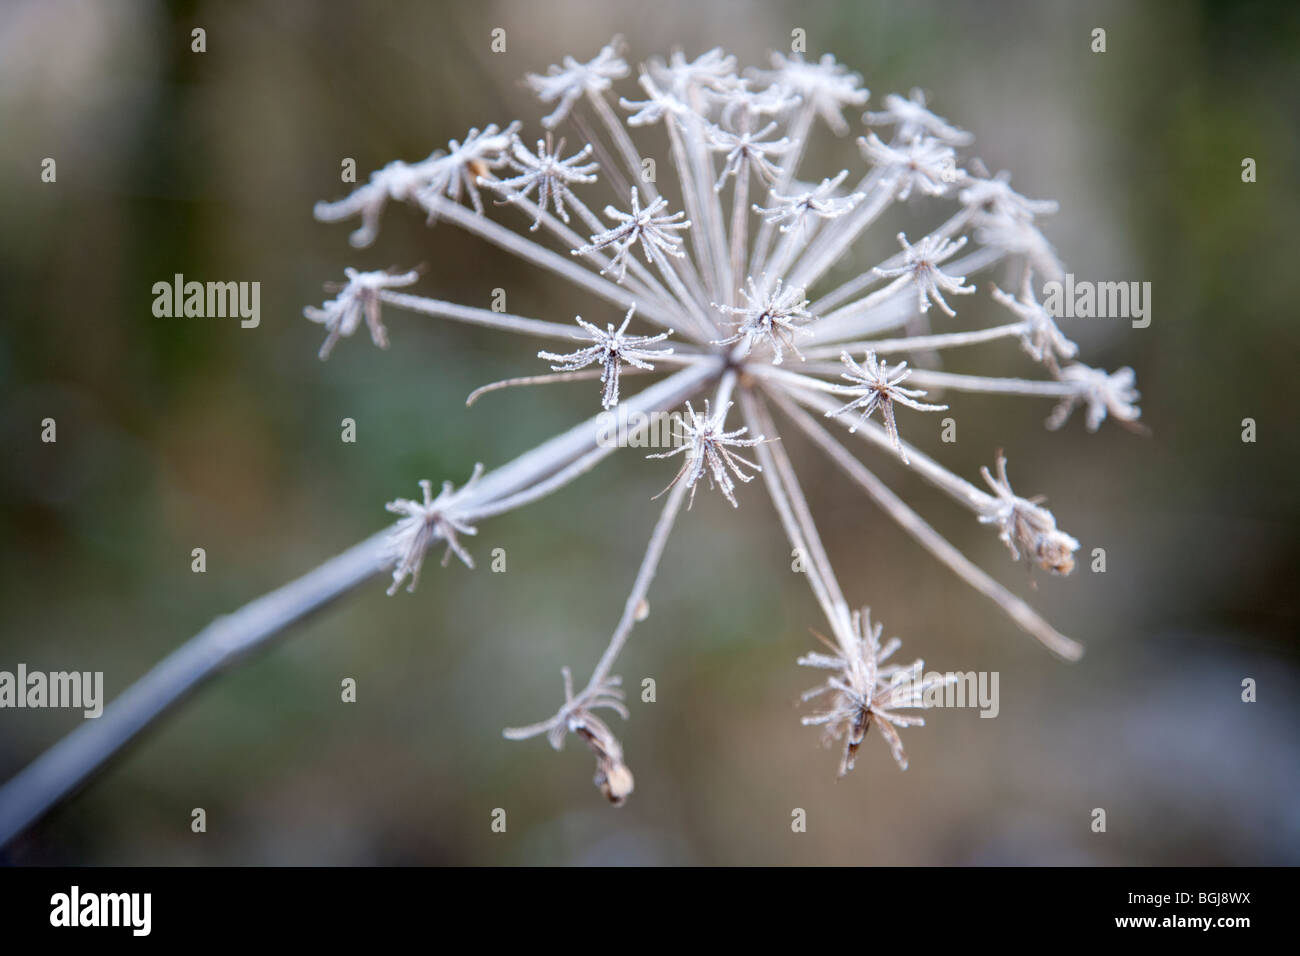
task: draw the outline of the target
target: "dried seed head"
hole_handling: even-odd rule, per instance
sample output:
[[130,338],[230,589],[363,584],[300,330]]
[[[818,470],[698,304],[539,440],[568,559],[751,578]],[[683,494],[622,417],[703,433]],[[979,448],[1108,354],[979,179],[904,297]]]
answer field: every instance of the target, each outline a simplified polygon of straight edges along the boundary
[[621,807],[634,788],[634,779],[630,770],[624,762],[621,744],[603,722],[586,711],[571,717],[569,723],[570,729],[585,741],[595,756],[597,765],[593,781],[610,803]]
[[629,309],[617,331],[611,322],[604,331],[576,315],[575,320],[595,344],[569,353],[560,354],[540,350],[538,356],[554,363],[551,367],[555,372],[572,372],[593,364],[602,365],[601,381],[603,385],[602,406],[609,409],[618,403],[621,365],[626,363],[643,370],[653,371],[655,367],[650,360],[673,354],[673,348],[649,349],[645,347],[664,341],[672,334],[673,329],[653,336],[626,335],[626,331],[636,309],[635,303]]
[[915,87],[906,99],[897,94],[888,94],[884,100],[886,110],[864,113],[863,120],[870,125],[895,125],[895,137],[902,142],[911,141],[927,135],[954,146],[968,145],[974,140],[971,134],[957,128],[927,109],[924,91]]
[[856,192],[847,196],[839,196],[836,192],[850,172],[846,169],[833,177],[824,179],[816,186],[809,186],[799,191],[786,194],[772,190],[769,194],[770,207],[752,206],[753,210],[761,215],[768,224],[779,225],[782,234],[797,226],[803,228],[806,236],[808,221],[812,216],[822,220],[836,219],[853,210],[867,194],[863,192]]
[[621,56],[622,39],[616,36],[591,60],[584,63],[565,55],[561,65],[552,65],[545,75],[529,74],[525,80],[543,103],[557,103],[554,110],[542,119],[543,126],[551,130],[565,119],[578,101],[585,95],[599,95],[609,88],[613,80],[628,76],[628,66]]
[[[404,516],[395,526],[388,540],[388,553],[394,565],[393,578],[388,594],[393,595],[404,580],[409,577],[408,592],[415,591],[425,554],[434,541],[441,539],[448,544],[441,564],[446,567],[453,553],[471,570],[474,566],[473,559],[459,542],[458,534],[474,536],[478,532],[456,515],[454,499],[457,493],[452,482],[447,481],[436,498],[432,496],[430,480],[421,480],[419,484],[423,493],[423,501],[399,498],[386,504],[386,510]],[[470,489],[482,475],[484,465],[477,463],[469,480],[459,491]]]
[[980,516],[980,522],[998,525],[1000,539],[1007,545],[1015,560],[1019,560],[1022,549],[1040,567],[1054,574],[1069,575],[1075,566],[1073,552],[1079,548],[1078,540],[1056,528],[1055,517],[1038,503],[1043,499],[1028,500],[1015,495],[1011,488],[1006,469],[1006,457],[999,452],[996,463],[996,477],[985,467],[981,468],[981,474],[996,496],[988,512]]
[[[566,670],[564,703],[552,718],[505,734],[512,739],[544,734],[555,748],[572,732],[581,736],[595,756],[597,787],[616,805],[634,788],[619,742],[592,710],[610,708],[627,718],[618,680],[608,674],[634,625],[647,619],[646,595],[682,507],[706,476],[734,506],[738,485],[762,474],[791,545],[807,557],[805,572],[835,634],[834,654],[808,654],[801,663],[835,672],[808,696],[828,693],[831,707],[805,722],[823,725],[843,742],[842,773],[874,723],[901,766],[907,766],[897,728],[920,722],[895,711],[917,705],[895,682],[918,686],[920,665],[884,664],[897,643],[879,644],[879,629],[849,612],[766,401],[779,405],[787,417],[931,552],[1046,645],[1073,660],[1081,649],[962,556],[838,441],[843,432],[823,428],[806,410],[858,414],[848,431],[883,445],[994,527],[1015,558],[1021,555],[1050,572],[1067,575],[1078,545],[1039,502],[1016,496],[1007,481],[1005,459],[984,473],[991,495],[958,477],[928,455],[909,462],[894,418],[899,405],[922,412],[948,407],[923,404],[921,388],[1055,397],[1061,401],[1048,424],[1058,428],[1076,407],[1085,407],[1088,429],[1110,416],[1132,426],[1139,413],[1132,369],[1060,368],[1077,350],[1034,299],[1029,270],[1048,279],[1064,269],[1035,219],[1056,210],[1055,203],[1024,198],[1010,188],[1006,173],[991,177],[977,159],[958,167],[958,150],[972,137],[930,110],[920,92],[888,98],[866,122],[889,127],[888,143],[874,133],[859,141],[870,168],[846,169],[816,186],[800,181],[802,159],[818,153],[811,135],[819,119],[837,133],[848,132],[842,112],[869,97],[859,78],[829,57],[772,56],[772,68],[738,75],[736,60],[717,48],[694,59],[676,53],[650,61],[638,72],[644,99],[621,99],[612,87],[630,71],[617,38],[585,62],[570,57],[527,81],[544,103],[546,128],[568,120],[584,139],[568,158],[547,136],[533,152],[517,138],[518,124],[472,131],[465,139],[412,164],[394,162],[336,203],[318,204],[317,216],[328,221],[360,214],[362,226],[351,238],[366,245],[388,200],[402,200],[624,310],[633,305],[651,335],[627,335],[631,309],[620,328],[578,321],[587,336],[572,351],[537,353],[554,363],[553,373],[512,378],[475,393],[507,386],[601,378],[603,405],[637,413],[668,413],[686,403],[681,444],[651,457],[685,456],[643,557],[641,571],[589,685],[575,696]],[[469,496],[446,485],[436,498],[425,481],[422,500],[396,499],[388,507],[402,516],[391,535],[394,587],[409,579],[413,587],[426,551],[437,540],[470,565],[458,536],[475,533],[469,523],[536,501],[588,471],[607,454],[598,429],[579,424],[503,466]],[[385,290],[415,277],[349,271],[349,285],[326,307],[306,312],[329,331],[323,354],[365,322],[380,346],[387,342],[379,305],[567,343],[570,331],[553,322]],[[942,354],[940,351],[995,340],[1016,341],[1052,374],[1050,379],[1030,380],[924,369],[914,373],[876,356]],[[995,328],[930,333],[931,306],[957,318],[946,296],[976,291],[959,273],[1003,267],[1026,278],[1018,299],[994,289],[1021,321]],[[930,196],[958,207],[874,269],[851,259],[860,239],[883,217],[912,220],[924,210],[894,208]],[[668,147],[657,186],[632,134],[642,125],[662,123]],[[637,395],[620,396],[620,375],[673,372]],[[527,214],[530,229],[512,229],[492,214],[512,203]],[[787,350],[806,360],[799,368],[777,367]],[[493,189],[504,201],[484,208],[478,189]],[[734,398],[743,413],[728,431],[727,416]],[[858,426],[878,410],[885,429]],[[762,205],[750,203],[752,189],[767,189]],[[760,466],[740,454],[758,445]],[[672,348],[654,348],[677,328]],[[848,405],[827,399],[827,392],[848,395]],[[942,270],[968,243],[975,248]]]
[[871,624],[869,608],[849,613],[842,604],[835,615],[836,643],[821,638],[833,650],[832,654],[816,652],[798,658],[798,665],[835,671],[824,683],[805,692],[802,698],[805,702],[826,694],[831,694],[831,707],[824,712],[802,718],[804,726],[824,726],[827,743],[843,739],[844,747],[838,774],[844,776],[854,768],[858,750],[873,723],[885,738],[900,769],[907,770],[908,762],[897,727],[924,726],[924,718],[896,713],[900,709],[924,708],[926,691],[950,680],[946,677],[922,678],[923,662],[918,659],[910,665],[883,665],[902,645],[896,637],[881,646],[882,624]]
[[321,360],[327,359],[340,338],[352,336],[364,318],[375,346],[388,348],[387,332],[382,322],[380,293],[383,289],[408,286],[418,280],[417,270],[396,274],[382,271],[362,272],[349,267],[344,270],[347,280],[334,299],[328,301],[320,308],[308,306],[303,309],[304,317],[325,327],[328,335],[319,352]]
[[513,138],[510,152],[505,161],[519,174],[505,179],[486,178],[486,166],[478,175],[477,183],[502,194],[505,202],[522,202],[536,189],[536,214],[530,232],[538,229],[549,206],[553,206],[555,213],[566,223],[571,222],[565,200],[573,201],[573,185],[595,183],[598,163],[586,161],[594,149],[589,144],[567,159],[560,159],[565,144],[562,138],[557,146],[548,132],[546,139],[537,141],[536,153],[529,152],[517,135]]
[[756,283],[752,275],[748,278],[747,287],[740,291],[746,302],[744,308],[711,303],[712,307],[722,312],[738,317],[735,334],[710,343],[717,345],[728,345],[745,339],[751,349],[757,344],[766,344],[773,353],[772,363],[776,365],[782,364],[784,355],[783,349],[787,348],[803,359],[794,341],[794,334],[812,335],[811,331],[801,325],[815,318],[806,310],[809,303],[802,287],[785,285],[779,277],[773,285],[764,274],[761,283]]
[[966,276],[951,276],[938,267],[966,245],[966,237],[955,240],[927,235],[914,244],[910,244],[902,232],[895,237],[903,248],[903,263],[896,267],[876,267],[875,272],[883,277],[908,279],[914,284],[917,296],[917,309],[923,313],[929,310],[931,301],[952,318],[956,315],[944,299],[942,293],[972,294],[976,287],[964,285]]
[[690,489],[689,509],[692,504],[699,479],[707,474],[711,488],[716,486],[734,507],[738,507],[732,476],[746,483],[753,480],[756,474],[747,474],[744,469],[748,468],[757,473],[763,471],[760,466],[731,451],[734,447],[752,447],[766,441],[763,436],[744,438],[749,426],[726,432],[725,422],[732,403],[728,403],[715,413],[711,412],[708,398],[703,413],[697,413],[688,401],[687,418],[681,421],[678,437],[683,443],[669,452],[650,455],[646,458],[668,458],[684,452],[688,457],[668,488],[684,480]]
[[841,360],[846,369],[841,377],[853,384],[834,387],[833,391],[856,396],[852,401],[840,408],[825,412],[827,417],[836,417],[846,412],[860,410],[860,417],[850,428],[850,432],[856,432],[878,408],[888,435],[896,451],[904,463],[910,463],[901,443],[895,417],[895,405],[900,404],[919,411],[945,411],[949,406],[923,403],[915,400],[927,394],[925,390],[905,388],[900,384],[912,374],[905,361],[890,370],[885,359],[878,360],[874,352],[868,352],[861,366],[846,353],[841,353]]
[[893,183],[897,200],[904,201],[910,198],[914,190],[923,195],[944,197],[965,176],[965,172],[956,168],[956,153],[951,147],[933,138],[922,138],[906,142],[896,146],[884,144],[873,132],[857,141],[864,156]]
[[630,195],[631,212],[625,213],[610,205],[603,210],[608,218],[616,220],[619,224],[603,232],[592,235],[588,245],[572,250],[574,256],[584,256],[611,246],[616,252],[609,266],[601,270],[601,275],[613,271],[617,282],[623,282],[628,268],[628,257],[639,241],[648,264],[664,254],[677,258],[683,258],[682,241],[674,232],[690,228],[691,222],[683,219],[685,213],[680,211],[671,215],[658,215],[666,207],[668,202],[660,196],[643,209],[640,205],[638,188],[633,186]]
[[1025,326],[1020,336],[1023,349],[1036,361],[1045,364],[1049,369],[1057,370],[1056,356],[1065,359],[1072,358],[1078,353],[1078,346],[1064,335],[1057,326],[1054,317],[1036,300],[1033,289],[1033,268],[1026,268],[1019,300],[994,286],[992,290],[993,298],[1020,316]]
[[865,105],[870,92],[861,86],[862,77],[836,62],[835,57],[827,52],[817,61],[807,61],[800,55],[788,56],[775,51],[771,56],[772,70],[755,71],[760,76],[795,93],[838,135],[848,132],[848,125],[841,114],[844,107]]
[[1108,415],[1123,423],[1132,425],[1140,417],[1140,410],[1136,404],[1141,395],[1135,386],[1136,376],[1132,368],[1126,366],[1108,374],[1104,369],[1092,368],[1080,363],[1075,363],[1065,368],[1060,374],[1060,380],[1074,386],[1075,391],[1060,402],[1047,421],[1047,428],[1054,430],[1061,428],[1078,405],[1086,405],[1086,426],[1089,432],[1096,432]]

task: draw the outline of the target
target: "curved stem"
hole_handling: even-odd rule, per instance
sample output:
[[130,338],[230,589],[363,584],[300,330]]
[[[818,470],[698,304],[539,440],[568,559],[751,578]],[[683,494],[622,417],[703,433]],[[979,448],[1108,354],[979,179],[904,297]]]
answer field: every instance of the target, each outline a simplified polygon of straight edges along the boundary
[[[289,583],[214,621],[163,660],[109,705],[100,718],[87,722],[52,747],[0,789],[0,847],[7,843],[82,785],[117,753],[204,683],[270,644],[286,629],[382,572],[391,563],[387,528]],[[579,476],[612,450],[599,447],[599,417],[590,418],[493,471],[458,495],[458,513],[498,513],[489,506],[513,496],[515,505],[529,502]],[[663,410],[689,397],[718,372],[721,364],[705,363],[677,372],[626,402],[632,411]]]
[[[607,373],[602,368],[573,371],[544,373],[537,375],[518,377],[500,380],[481,386],[470,393],[466,400],[466,407],[471,407],[482,395],[514,387],[560,383],[601,378]],[[633,367],[619,370],[621,376],[644,374],[653,371]]]
[[[654,529],[632,590],[625,604],[623,613],[608,646],[593,671],[582,696],[597,690],[608,676],[613,664],[629,636],[637,618],[637,611],[646,594],[658,568],[666,543],[689,487],[686,481],[674,481],[667,501]],[[715,395],[714,408],[723,408],[728,404],[738,376],[733,369],[723,373]]]
[[624,609],[610,642],[594,669],[583,693],[588,693],[598,689],[609,675],[614,663],[630,635],[638,616],[638,612],[656,573],[666,544],[688,489],[686,482],[678,482],[673,488],[655,526],[632,589],[625,603]]
[[6,843],[76,790],[128,743],[208,680],[225,671],[249,655],[264,648],[291,626],[382,572],[385,564],[387,530],[353,547],[292,582],[216,620],[150,670],[108,706],[100,717],[86,722],[39,757],[0,789],[0,847]]

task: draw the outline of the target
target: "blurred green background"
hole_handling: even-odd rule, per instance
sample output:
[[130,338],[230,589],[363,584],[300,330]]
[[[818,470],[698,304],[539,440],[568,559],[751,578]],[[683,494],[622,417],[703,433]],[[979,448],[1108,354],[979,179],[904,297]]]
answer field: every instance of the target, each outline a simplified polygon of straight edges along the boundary
[[[583,384],[462,402],[477,384],[536,371],[535,343],[390,311],[391,350],[375,350],[361,332],[319,363],[320,330],[299,316],[344,268],[428,265],[416,291],[481,307],[503,286],[513,312],[558,320],[604,313],[589,298],[445,225],[429,230],[415,211],[390,206],[374,248],[350,250],[347,226],[315,224],[312,203],[342,195],[340,159],[354,156],[361,176],[395,158],[416,160],[472,127],[519,118],[534,138],[543,112],[519,80],[570,53],[584,60],[619,32],[633,64],[681,44],[691,55],[720,44],[756,66],[803,27],[813,56],[829,51],[863,75],[877,109],[887,92],[926,87],[936,111],[977,134],[974,152],[1027,195],[1062,201],[1045,230],[1077,277],[1153,282],[1152,326],[1065,319],[1090,365],[1136,367],[1149,438],[1113,426],[1044,431],[1050,402],[949,395],[961,431],[952,447],[910,435],[970,479],[1004,447],[1020,493],[1046,492],[1062,527],[1108,555],[1108,573],[1031,581],[990,532],[874,452],[865,459],[948,537],[1090,649],[1078,665],[1059,663],[929,557],[798,440],[789,440],[846,593],[937,669],[1000,671],[1001,715],[939,710],[905,737],[913,768],[899,774],[880,741],[869,737],[854,775],[836,782],[836,759],[799,720],[798,696],[816,677],[793,663],[823,625],[761,487],[744,487],[739,512],[705,493],[674,536],[643,624],[617,668],[633,686],[653,676],[659,696],[618,726],[638,787],[625,809],[603,805],[585,747],[504,742],[500,728],[547,716],[560,703],[560,665],[588,673],[619,613],[672,467],[625,453],[548,501],[483,524],[472,550],[508,549],[508,573],[430,566],[414,596],[369,585],[204,692],[8,851],[9,862],[123,864],[604,863],[1227,864],[1300,862],[1296,383],[1300,8],[1290,3],[744,3],[740,2],[172,3],[11,0],[0,8],[0,387],[1,668],[103,670],[110,698],[204,624],[383,527],[385,500],[415,493],[418,478],[465,480],[475,460],[497,465],[594,410],[596,389]],[[179,272],[198,280],[260,280],[262,322],[153,318],[151,285]],[[67,711],[0,711],[0,779],[9,777],[81,720]],[[803,175],[831,175],[856,152],[824,132]],[[960,358],[984,374],[1027,372],[1014,347]],[[971,326],[1000,321],[984,287],[961,308]],[[892,249],[892,228],[874,231],[859,268]],[[358,680],[358,703],[339,702],[341,678]],[[57,418],[58,444],[38,441],[44,417]],[[491,28],[507,29],[507,53],[489,52]],[[190,550],[207,549],[207,574],[190,573]],[[207,810],[208,833],[190,833],[191,808]],[[340,443],[342,418],[356,418],[359,441]],[[1092,808],[1107,809],[1108,833],[1090,832]],[[793,807],[808,810],[808,833],[791,833]],[[45,156],[57,158],[57,184],[38,179]],[[1258,160],[1258,183],[1239,180],[1245,156]],[[207,53],[189,52],[193,27],[206,29]],[[1258,703],[1240,702],[1244,677],[1258,681]],[[507,834],[488,828],[495,807],[508,810]],[[1258,442],[1240,441],[1242,418],[1258,421]],[[1089,52],[1095,26],[1107,29],[1107,52]]]

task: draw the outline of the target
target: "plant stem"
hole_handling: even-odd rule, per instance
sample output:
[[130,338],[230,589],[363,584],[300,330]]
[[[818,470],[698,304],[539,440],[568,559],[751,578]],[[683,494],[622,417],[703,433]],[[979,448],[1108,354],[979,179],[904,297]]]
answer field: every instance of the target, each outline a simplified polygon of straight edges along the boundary
[[1065,660],[1076,661],[1083,655],[1083,646],[1057,631],[1025,601],[1012,593],[962,554],[832,437],[828,431],[787,397],[772,392],[773,400],[818,447],[870,496],[875,503],[931,553],[975,589],[997,604],[1017,625]]
[[108,706],[99,718],[88,721],[49,749],[0,789],[0,847],[7,843],[85,783],[103,765],[154,722],[212,677],[224,672],[249,655],[267,647],[289,627],[379,574],[384,569],[386,530],[367,539],[292,582],[257,599],[230,614],[218,618],[146,673]]
[[[213,622],[163,660],[116,699],[98,719],[91,720],[54,745],[0,789],[0,844],[4,845],[80,787],[114,755],[206,681],[267,646],[287,628],[379,574],[390,564],[387,540],[391,529],[385,529],[290,583]],[[502,509],[489,507],[514,495],[513,505],[527,503],[581,475],[611,450],[598,446],[599,415],[577,425],[489,473],[460,493],[459,513],[496,514]],[[670,409],[716,376],[722,364],[705,363],[677,372],[625,402],[630,412]]]

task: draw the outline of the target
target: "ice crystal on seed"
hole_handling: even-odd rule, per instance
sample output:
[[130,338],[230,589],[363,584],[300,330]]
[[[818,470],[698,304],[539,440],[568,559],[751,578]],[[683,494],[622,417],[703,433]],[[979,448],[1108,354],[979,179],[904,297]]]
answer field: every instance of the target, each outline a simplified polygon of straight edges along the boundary
[[840,623],[840,631],[847,631],[837,645],[825,640],[834,653],[810,653],[798,659],[798,665],[835,671],[824,683],[804,693],[802,698],[804,702],[829,694],[832,702],[828,710],[801,719],[805,726],[824,726],[828,742],[843,740],[844,746],[838,773],[843,777],[854,768],[858,751],[870,728],[875,725],[888,744],[892,755],[900,769],[907,770],[908,762],[902,741],[896,729],[924,725],[923,717],[896,713],[900,709],[924,708],[926,692],[950,680],[945,675],[923,680],[923,661],[919,659],[907,666],[884,664],[902,645],[896,637],[881,647],[882,624],[871,625],[869,609],[853,612],[849,621]]
[[869,91],[861,87],[862,77],[836,62],[835,57],[828,53],[816,61],[807,61],[800,55],[788,56],[775,51],[771,56],[772,70],[758,71],[758,75],[793,91],[838,135],[849,131],[841,111],[846,107],[863,105],[869,97]]
[[462,190],[467,193],[475,211],[481,214],[483,210],[482,200],[477,188],[478,179],[489,171],[503,165],[519,125],[516,121],[502,131],[493,123],[481,131],[476,128],[470,130],[463,143],[454,139],[450,141],[448,151],[444,154],[436,153],[429,163],[428,180],[420,191],[421,196],[445,196],[453,202],[460,202]]
[[904,201],[910,198],[914,190],[921,194],[931,196],[945,196],[965,172],[956,168],[954,149],[934,138],[924,138],[908,141],[896,146],[884,144],[874,133],[857,140],[864,156],[894,184],[897,200]]
[[628,76],[628,66],[618,53],[619,37],[601,49],[597,56],[584,64],[571,56],[564,57],[561,65],[552,65],[545,75],[529,74],[525,79],[542,103],[556,103],[555,109],[541,120],[543,127],[553,128],[565,119],[579,100],[585,95],[600,95],[610,88],[612,81]]
[[904,249],[903,265],[896,267],[876,267],[875,272],[883,277],[907,279],[915,285],[918,311],[927,312],[932,301],[950,316],[955,317],[955,313],[943,298],[942,293],[959,294],[972,294],[975,290],[974,286],[964,286],[966,276],[951,276],[939,269],[939,265],[948,260],[967,243],[966,237],[955,240],[925,236],[915,244],[910,245],[904,233],[898,233],[897,239]]
[[343,199],[333,202],[318,201],[314,208],[314,217],[321,222],[334,222],[360,215],[363,223],[349,237],[350,244],[358,248],[369,246],[375,240],[383,210],[389,200],[402,201],[412,199],[422,192],[430,181],[431,169],[437,158],[436,154],[420,163],[409,164],[397,159],[370,175],[368,182]]
[[[443,566],[447,565],[453,553],[471,570],[474,566],[473,559],[459,542],[458,534],[476,535],[477,531],[455,513],[456,490],[452,482],[446,480],[438,497],[432,497],[432,484],[428,479],[419,481],[423,494],[422,501],[400,498],[386,504],[387,511],[404,516],[397,523],[388,541],[388,551],[395,565],[389,595],[394,594],[403,581],[409,577],[408,592],[415,591],[425,554],[434,541],[443,540],[447,546],[442,561]],[[473,487],[483,473],[483,464],[477,463],[469,480],[459,492],[464,493]]]
[[642,74],[638,80],[648,99],[643,100],[630,100],[626,98],[620,98],[620,106],[632,113],[627,119],[628,125],[634,127],[653,125],[662,121],[665,116],[685,116],[691,113],[690,107],[672,92],[661,88],[649,74]]
[[358,328],[363,317],[369,329],[374,344],[381,348],[388,348],[387,332],[381,320],[381,301],[379,296],[381,289],[408,286],[418,280],[418,272],[413,270],[405,273],[395,274],[382,271],[361,272],[349,267],[344,270],[347,280],[334,299],[327,302],[320,308],[308,306],[303,309],[305,318],[324,326],[328,334],[319,352],[319,357],[323,360],[328,358],[340,337],[350,337]]
[[895,417],[895,403],[920,411],[945,411],[949,406],[922,403],[915,400],[926,394],[925,390],[904,388],[900,385],[912,374],[905,361],[891,370],[883,358],[878,361],[874,352],[867,352],[864,365],[860,365],[846,353],[842,353],[841,360],[847,370],[840,376],[853,384],[835,387],[833,391],[858,396],[841,408],[826,412],[827,417],[836,416],[853,411],[861,411],[857,422],[849,428],[854,433],[878,408],[892,444],[903,462],[908,464],[908,459],[901,445]]
[[1036,361],[1055,367],[1057,356],[1064,359],[1074,358],[1078,351],[1077,345],[1066,337],[1057,326],[1054,318],[1036,299],[1033,290],[1033,269],[1025,269],[1019,300],[995,286],[990,290],[993,298],[1020,316],[1024,324],[1024,330],[1020,336],[1023,349]]
[[771,206],[764,208],[755,204],[752,209],[761,215],[769,224],[778,225],[783,234],[796,226],[805,226],[810,215],[825,220],[837,218],[853,210],[866,195],[862,191],[846,196],[838,196],[836,192],[850,172],[846,169],[831,178],[823,179],[820,184],[797,193],[783,194],[773,191],[769,195]]
[[502,194],[507,202],[517,202],[528,197],[533,190],[537,191],[536,215],[530,230],[537,231],[548,205],[552,205],[557,215],[567,224],[571,219],[565,206],[566,198],[572,199],[571,187],[576,184],[588,184],[597,181],[595,173],[600,164],[583,162],[593,153],[589,144],[567,159],[559,158],[564,146],[563,138],[554,146],[549,133],[546,140],[538,140],[535,154],[530,152],[516,136],[505,161],[520,174],[506,179],[479,178],[478,183]]
[[1002,171],[992,178],[970,178],[959,194],[959,200],[965,206],[975,210],[987,220],[1001,217],[1015,220],[1032,221],[1038,216],[1055,214],[1060,206],[1056,201],[1028,199],[1010,188],[1010,172]]
[[715,47],[690,61],[681,50],[674,51],[665,62],[656,58],[649,60],[649,73],[660,78],[679,96],[686,96],[697,91],[732,89],[740,80],[736,75],[736,58]]
[[762,89],[753,89],[753,80],[746,78],[737,81],[733,87],[707,91],[709,95],[721,104],[721,126],[731,129],[743,128],[757,119],[766,116],[781,117],[799,104],[801,97],[794,91],[778,83]]
[[928,136],[952,146],[962,146],[970,144],[974,139],[971,134],[954,126],[928,109],[924,92],[918,88],[913,88],[908,99],[896,94],[888,94],[884,99],[885,111],[864,113],[864,121],[872,126],[891,125],[895,126],[895,136],[901,143]]
[[1096,432],[1108,415],[1124,423],[1133,423],[1140,417],[1140,409],[1135,405],[1141,396],[1135,387],[1136,377],[1133,368],[1125,367],[1112,373],[1075,362],[1060,373],[1061,380],[1075,388],[1074,392],[1062,399],[1048,420],[1047,427],[1054,430],[1063,426],[1079,403],[1086,405],[1086,426],[1089,432]]
[[690,220],[682,221],[685,213],[680,211],[671,215],[656,215],[667,206],[667,201],[660,197],[641,210],[637,187],[631,187],[631,212],[625,213],[610,205],[604,209],[605,216],[620,223],[604,232],[590,236],[590,244],[573,251],[575,255],[583,255],[612,246],[615,250],[615,255],[608,269],[601,269],[601,275],[610,269],[616,270],[616,281],[622,282],[626,276],[628,256],[636,243],[640,242],[647,261],[652,263],[656,255],[665,253],[677,258],[683,258],[682,241],[673,231],[690,228]]
[[713,304],[714,309],[740,317],[734,335],[713,342],[725,346],[745,339],[751,347],[757,342],[765,342],[774,351],[773,364],[780,365],[783,360],[783,347],[793,351],[802,358],[792,338],[797,333],[811,335],[811,331],[798,324],[813,318],[806,308],[809,304],[802,287],[783,285],[782,280],[776,279],[774,285],[768,287],[766,275],[761,286],[751,276],[742,292],[747,304],[741,307]]
[[482,212],[482,203],[476,187],[477,178],[501,164],[519,123],[512,123],[503,131],[493,124],[483,130],[471,129],[462,143],[454,139],[450,141],[448,150],[437,150],[424,160],[410,164],[396,160],[370,175],[368,182],[343,199],[332,202],[317,202],[314,208],[314,217],[323,222],[334,222],[360,215],[363,224],[348,237],[351,245],[361,248],[371,245],[376,237],[382,212],[388,201],[415,201],[426,195],[446,195],[458,203],[463,188],[467,192],[476,211]]
[[1010,188],[1010,172],[1002,171],[995,176],[983,178],[968,177],[958,195],[959,200],[970,213],[976,236],[980,242],[1014,255],[1023,256],[1031,268],[1050,279],[1059,280],[1064,274],[1064,269],[1054,249],[1035,223],[1038,217],[1055,213],[1059,207],[1055,201],[1029,199]]
[[721,191],[727,178],[738,175],[743,165],[747,165],[762,180],[770,182],[777,178],[779,171],[769,157],[778,157],[790,148],[790,141],[784,137],[770,141],[765,139],[778,127],[774,121],[757,131],[735,133],[717,126],[711,127],[709,131],[711,149],[725,154],[722,171],[715,184],[715,191]]
[[766,439],[762,436],[748,438],[742,437],[749,431],[748,426],[726,432],[725,421],[732,404],[727,402],[716,414],[711,414],[707,398],[703,414],[697,414],[691,404],[687,403],[687,418],[681,422],[679,436],[683,443],[669,452],[648,455],[647,458],[668,458],[686,452],[686,461],[669,487],[683,480],[690,489],[690,501],[692,505],[698,480],[707,474],[711,487],[717,487],[733,507],[738,507],[732,475],[743,482],[750,482],[756,475],[744,473],[745,467],[757,472],[763,471],[760,466],[732,452],[731,448],[756,446]]
[[617,404],[619,399],[619,378],[621,363],[625,362],[643,370],[654,371],[654,365],[648,360],[672,354],[673,349],[646,349],[646,346],[660,342],[668,338],[672,330],[652,336],[625,335],[636,308],[635,303],[628,311],[621,326],[616,330],[611,322],[605,330],[586,322],[578,315],[575,320],[596,344],[569,353],[559,354],[543,351],[538,353],[539,357],[558,364],[551,365],[554,372],[576,371],[592,364],[602,364],[601,381],[603,385],[602,407],[609,408]]
[[1069,535],[1057,529],[1054,516],[1041,506],[1042,499],[1023,499],[1013,492],[1006,472],[1006,458],[1000,452],[996,462],[996,477],[985,467],[981,467],[981,475],[997,497],[986,514],[980,516],[980,522],[998,525],[1000,539],[1006,544],[1015,560],[1019,560],[1023,549],[1041,567],[1056,574],[1067,575],[1074,567],[1073,552],[1079,548],[1079,542]]

